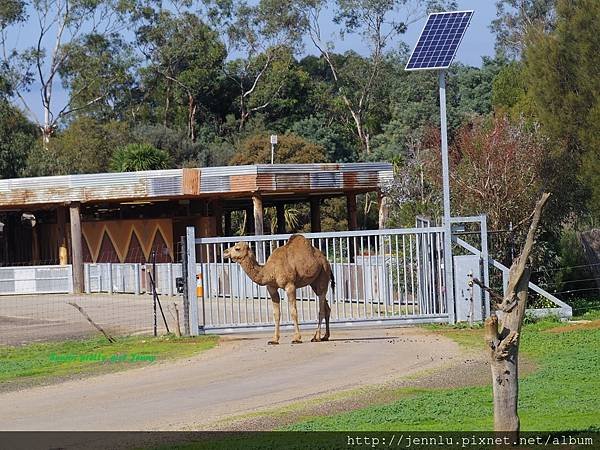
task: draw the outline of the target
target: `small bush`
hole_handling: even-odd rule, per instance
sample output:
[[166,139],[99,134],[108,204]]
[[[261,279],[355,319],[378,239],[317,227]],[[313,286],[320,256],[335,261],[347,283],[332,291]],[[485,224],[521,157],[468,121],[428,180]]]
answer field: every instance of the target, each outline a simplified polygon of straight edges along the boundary
[[170,159],[169,155],[166,151],[158,149],[148,144],[130,144],[118,149],[113,155],[110,164],[111,170],[118,172],[128,172],[167,169],[170,165]]

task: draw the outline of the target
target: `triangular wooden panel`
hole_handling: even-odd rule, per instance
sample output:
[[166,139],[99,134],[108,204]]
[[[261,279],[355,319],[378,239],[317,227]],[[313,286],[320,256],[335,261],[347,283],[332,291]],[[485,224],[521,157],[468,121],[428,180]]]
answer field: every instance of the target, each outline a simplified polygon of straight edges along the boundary
[[[168,263],[173,261],[170,254],[170,250],[164,238],[160,229],[157,229],[153,242],[150,254],[151,255],[154,250],[156,253],[156,263]],[[149,261],[152,257],[150,256]]]
[[132,225],[139,238],[139,241],[143,249],[147,259],[150,260],[150,253],[155,232],[157,226],[154,220],[150,220],[146,221],[138,221]]
[[102,239],[104,235],[106,230],[106,225],[102,222],[84,222],[82,225],[82,233],[87,241],[91,254],[92,260],[97,261],[100,252],[100,248],[102,244]]
[[82,252],[83,262],[86,263],[91,263],[95,262],[92,256],[92,252],[90,250],[89,245],[87,241],[87,238],[84,236],[82,240]]
[[129,247],[124,262],[129,263],[145,263],[146,259],[141,245],[136,233],[132,232],[131,238],[129,243]]
[[119,222],[112,221],[107,223],[107,231],[111,238],[115,246],[118,255],[120,260],[123,261],[125,259],[129,245],[130,238],[133,232],[133,228],[131,222],[127,221]]
[[105,232],[103,236],[101,245],[99,253],[95,261],[99,263],[104,263],[111,262],[116,263],[120,262],[120,260],[113,244],[107,232]]
[[158,228],[157,233],[160,232],[168,250],[168,254],[169,254],[172,262],[174,258],[173,233],[172,222],[159,221],[158,224]]

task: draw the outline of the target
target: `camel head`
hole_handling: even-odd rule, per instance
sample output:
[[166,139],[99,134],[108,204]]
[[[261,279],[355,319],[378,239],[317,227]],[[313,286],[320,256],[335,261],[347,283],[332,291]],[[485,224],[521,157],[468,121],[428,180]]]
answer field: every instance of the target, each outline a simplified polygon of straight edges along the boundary
[[248,243],[244,242],[237,242],[234,246],[229,248],[224,251],[223,255],[225,258],[229,258],[235,262],[239,262],[248,256],[252,254],[252,251]]

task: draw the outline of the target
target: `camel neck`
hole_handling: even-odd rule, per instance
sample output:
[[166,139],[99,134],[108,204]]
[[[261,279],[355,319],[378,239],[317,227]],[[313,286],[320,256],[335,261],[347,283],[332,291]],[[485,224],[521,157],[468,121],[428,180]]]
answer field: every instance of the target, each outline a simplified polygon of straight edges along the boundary
[[257,261],[254,255],[251,253],[246,257],[239,262],[243,269],[252,281],[260,285],[265,285],[267,280],[264,280],[263,271],[264,266],[261,266]]

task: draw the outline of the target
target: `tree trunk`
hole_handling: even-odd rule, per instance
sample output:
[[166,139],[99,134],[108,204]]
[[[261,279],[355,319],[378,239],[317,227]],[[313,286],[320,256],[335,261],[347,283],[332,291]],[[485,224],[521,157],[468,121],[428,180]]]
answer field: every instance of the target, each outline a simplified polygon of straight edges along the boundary
[[494,315],[487,319],[485,325],[486,340],[491,349],[490,362],[494,402],[494,431],[519,433],[520,425],[517,411],[518,397],[518,366],[519,334],[524,315],[528,293],[529,275],[528,268],[521,278],[517,288],[518,303],[511,313],[505,314],[501,330],[498,330],[498,317]]
[[195,100],[192,94],[188,92],[188,135],[191,141],[195,142],[196,137],[195,132],[195,120],[196,108],[197,108]]
[[167,79],[167,87],[164,112],[163,125],[165,128],[168,127],[168,118],[170,105],[170,101],[171,83],[169,79]]
[[[519,256],[514,260],[509,272],[508,287],[504,297],[492,292],[492,297],[499,303],[495,306],[499,315],[492,315],[485,321],[485,340],[490,349],[490,362],[492,378],[494,405],[494,431],[518,434],[520,427],[517,409],[518,403],[518,363],[519,339],[527,302],[530,271],[526,266],[533,247],[535,234],[544,205],[549,198],[549,194],[544,193],[535,208],[532,221],[523,250]],[[472,280],[482,286],[480,280]],[[502,321],[499,326],[499,316]]]

